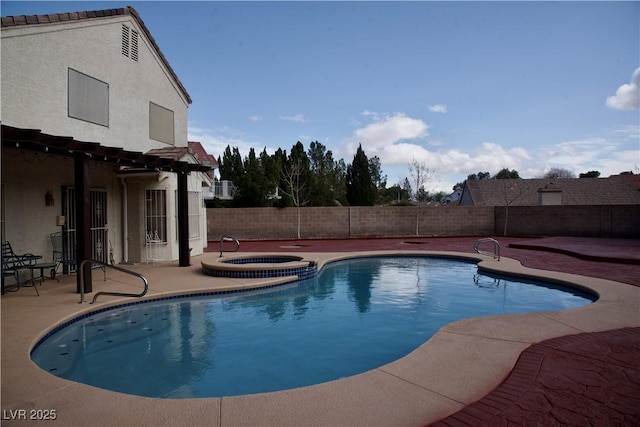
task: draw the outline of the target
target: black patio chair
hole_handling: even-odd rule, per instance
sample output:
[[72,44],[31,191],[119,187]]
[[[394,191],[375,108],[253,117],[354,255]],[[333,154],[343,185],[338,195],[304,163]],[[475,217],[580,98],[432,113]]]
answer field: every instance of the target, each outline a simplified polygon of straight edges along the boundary
[[[30,280],[37,294],[39,297],[39,292],[35,284],[33,274],[33,269],[39,259],[43,257],[28,253],[19,255],[15,254],[9,241],[2,242],[2,291],[15,291],[19,290],[21,286],[25,286]],[[22,283],[20,276],[20,272],[24,270],[29,270],[30,274],[30,278]],[[5,277],[14,277],[16,283],[10,284],[8,290],[5,285]]]

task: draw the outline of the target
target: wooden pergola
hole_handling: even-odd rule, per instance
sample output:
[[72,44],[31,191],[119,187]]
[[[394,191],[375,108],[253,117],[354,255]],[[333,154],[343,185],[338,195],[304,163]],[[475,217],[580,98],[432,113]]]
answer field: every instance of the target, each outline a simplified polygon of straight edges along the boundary
[[[76,248],[76,260],[78,264],[92,258],[91,243],[90,184],[89,165],[90,161],[109,163],[126,167],[176,173],[178,186],[177,196],[178,224],[179,266],[185,267],[190,265],[188,218],[188,186],[187,176],[192,172],[208,172],[210,167],[117,148],[104,146],[98,143],[80,141],[70,137],[49,135],[35,129],[26,129],[13,127],[1,124],[2,147],[14,148],[69,157],[74,159],[74,176],[76,217],[77,223]],[[77,291],[80,292],[81,277],[84,278],[85,292],[92,292],[91,263],[86,263],[82,271],[77,271]]]

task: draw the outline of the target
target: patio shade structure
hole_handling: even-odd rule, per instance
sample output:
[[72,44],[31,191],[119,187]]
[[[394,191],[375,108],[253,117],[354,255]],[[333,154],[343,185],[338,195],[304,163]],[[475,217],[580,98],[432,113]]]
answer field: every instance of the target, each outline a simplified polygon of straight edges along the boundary
[[[139,152],[125,150],[121,148],[104,146],[98,143],[80,141],[68,136],[58,136],[46,134],[38,130],[13,127],[1,124],[2,147],[40,152],[74,158],[74,179],[76,203],[77,232],[76,259],[79,265],[84,260],[91,259],[89,196],[90,192],[89,162],[94,161],[115,164],[122,166],[158,172],[162,171],[176,173],[178,184],[178,232],[179,266],[185,267],[190,265],[189,257],[187,176],[192,172],[206,172],[210,170],[209,166],[170,159]],[[77,291],[80,292],[81,274],[84,278],[85,292],[92,292],[91,265],[87,264],[82,272],[77,273]]]

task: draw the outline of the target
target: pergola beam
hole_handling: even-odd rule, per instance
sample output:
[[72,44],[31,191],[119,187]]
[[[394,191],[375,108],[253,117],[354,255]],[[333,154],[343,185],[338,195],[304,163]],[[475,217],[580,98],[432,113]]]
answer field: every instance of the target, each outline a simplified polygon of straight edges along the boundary
[[32,129],[23,129],[2,125],[2,145],[4,146],[67,156],[74,156],[79,153],[83,153],[93,160],[120,165],[162,170],[166,172],[206,172],[210,170],[209,166],[168,159],[151,154],[145,154],[141,152],[130,151],[119,148],[102,146],[100,143],[79,141],[67,136],[56,136],[45,134],[38,130]]

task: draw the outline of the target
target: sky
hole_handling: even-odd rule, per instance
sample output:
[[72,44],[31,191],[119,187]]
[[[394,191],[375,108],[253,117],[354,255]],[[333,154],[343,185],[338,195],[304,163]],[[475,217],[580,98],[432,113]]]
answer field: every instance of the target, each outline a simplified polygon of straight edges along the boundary
[[640,172],[640,2],[492,2],[424,1],[402,2],[267,2],[175,2],[171,1],[127,2],[0,2],[2,16],[106,9],[133,5],[193,100],[189,108],[188,139],[201,142],[209,153],[220,157],[227,146],[238,147],[244,157],[252,146],[258,153],[265,149],[271,154],[278,148],[288,151],[300,140],[308,150],[311,141],[321,142],[339,159],[351,164],[359,143],[368,157],[379,156],[388,187],[411,177],[409,167],[414,161],[434,172],[426,190],[452,192],[452,187],[472,173],[516,169],[522,178],[538,178],[551,168],[565,168],[577,174],[597,170],[604,177],[625,171]]

